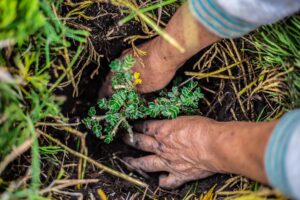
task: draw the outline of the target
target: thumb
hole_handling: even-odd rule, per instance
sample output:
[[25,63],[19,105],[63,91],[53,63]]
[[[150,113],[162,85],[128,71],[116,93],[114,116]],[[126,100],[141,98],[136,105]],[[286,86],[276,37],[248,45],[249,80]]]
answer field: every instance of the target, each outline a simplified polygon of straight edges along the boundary
[[178,177],[170,173],[167,177],[167,175],[161,175],[159,178],[159,186],[166,189],[173,189],[178,187],[185,183],[184,179]]

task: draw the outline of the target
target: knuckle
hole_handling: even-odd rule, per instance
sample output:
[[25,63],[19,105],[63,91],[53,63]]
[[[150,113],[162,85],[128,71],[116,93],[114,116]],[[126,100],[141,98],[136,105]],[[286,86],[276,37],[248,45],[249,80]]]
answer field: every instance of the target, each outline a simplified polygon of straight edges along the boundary
[[139,148],[141,146],[141,142],[140,139],[135,137],[133,140],[133,141],[132,145],[136,148]]
[[158,141],[158,145],[157,150],[159,154],[161,154],[165,152],[166,148],[166,147],[163,143],[159,142]]
[[179,172],[184,174],[185,172],[189,173],[191,171],[187,171],[187,167],[183,164],[177,164],[172,166],[174,170],[174,171]]
[[167,159],[164,160],[164,165],[167,167],[169,172],[172,172],[174,167],[173,168],[173,164],[172,161],[171,161]]
[[157,135],[162,137],[168,135],[170,131],[169,128],[170,127],[165,126],[161,126],[158,130],[158,134]]
[[131,165],[136,168],[138,169],[142,169],[143,168],[145,164],[144,164],[143,160],[139,159],[134,159],[131,161]]
[[152,162],[152,166],[155,168],[160,168],[161,165],[160,160],[154,160],[154,159],[150,162]]
[[124,161],[130,164],[131,164],[131,163],[133,159],[134,158],[128,157],[126,157],[122,159],[124,160]]
[[149,150],[156,149],[157,147],[157,145],[150,139],[152,138],[147,138],[147,136],[141,135],[139,135],[141,136],[137,138],[136,142],[138,146],[136,147],[144,148]]

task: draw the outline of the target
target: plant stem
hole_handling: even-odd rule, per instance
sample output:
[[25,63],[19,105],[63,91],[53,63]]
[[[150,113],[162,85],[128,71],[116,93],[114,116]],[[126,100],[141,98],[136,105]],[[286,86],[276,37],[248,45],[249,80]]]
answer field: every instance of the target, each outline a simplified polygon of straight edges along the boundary
[[[130,9],[134,12],[143,20],[154,30],[163,38],[170,44],[173,46],[182,53],[185,53],[186,50],[185,49],[182,45],[178,43],[176,39],[175,39],[171,36],[165,31],[160,28],[160,27],[156,25],[156,23],[143,13],[136,7],[131,3],[129,1],[121,0],[113,0],[112,3],[114,4],[121,5],[125,6]],[[119,25],[121,25],[120,23]]]
[[96,161],[91,158],[80,153],[70,148],[63,144],[59,141],[48,134],[38,129],[37,128],[37,132],[44,136],[48,139],[54,143],[55,143],[63,148],[67,151],[75,156],[80,157],[78,158],[86,159],[86,161],[92,164],[106,172],[112,175],[116,176],[125,180],[133,184],[141,187],[148,188],[148,186],[147,184],[140,181],[127,175],[112,169]]
[[17,148],[13,149],[13,151],[4,158],[0,164],[0,174],[1,174],[8,164],[12,162],[14,160],[19,156],[25,152],[32,146],[33,140],[31,137],[30,139],[28,139],[19,146]]
[[122,89],[128,88],[124,85],[115,85],[114,88],[115,90]]
[[[172,4],[173,3],[177,1],[175,0],[167,0],[169,1],[162,2],[152,5],[148,7],[139,9],[139,10],[141,13],[145,13],[162,7],[166,5]],[[137,14],[136,12],[132,12],[131,14],[119,21],[119,24],[122,25],[128,22],[134,18],[135,18]]]
[[218,75],[221,73],[227,70],[237,66],[245,61],[246,60],[243,60],[239,61],[226,67],[218,69],[218,70],[208,73],[194,72],[188,72],[190,71],[185,72],[185,75],[192,76],[197,76],[199,80],[200,79],[212,77],[218,77],[216,78],[220,77],[225,78],[223,77],[228,78],[236,78],[231,76],[226,76],[222,75],[224,76]]
[[126,119],[124,122],[128,128],[127,127],[128,134],[129,132],[130,142],[134,143],[133,142],[133,133],[134,135],[132,128],[132,127],[128,122]]
[[105,115],[103,116],[95,116],[91,118],[95,120],[97,121],[101,121],[103,120],[108,116]]
[[111,132],[114,137],[119,127],[122,123],[123,122],[127,121],[126,120],[125,116],[124,118],[123,116],[118,122],[114,128],[113,128],[112,132]]

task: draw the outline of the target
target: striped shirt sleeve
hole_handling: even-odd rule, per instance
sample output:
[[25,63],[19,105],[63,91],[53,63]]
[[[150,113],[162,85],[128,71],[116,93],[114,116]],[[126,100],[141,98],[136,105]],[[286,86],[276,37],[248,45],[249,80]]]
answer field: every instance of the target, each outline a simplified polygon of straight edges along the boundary
[[269,180],[270,184],[283,193],[288,196],[295,199],[300,199],[300,110],[295,110],[284,115],[275,128],[269,141],[266,149],[265,156],[265,168],[268,180]]
[[219,36],[223,38],[236,38],[244,35],[257,28],[262,25],[269,24],[273,23],[296,12],[300,10],[300,0],[189,0],[189,6],[191,11],[195,18],[209,30]]

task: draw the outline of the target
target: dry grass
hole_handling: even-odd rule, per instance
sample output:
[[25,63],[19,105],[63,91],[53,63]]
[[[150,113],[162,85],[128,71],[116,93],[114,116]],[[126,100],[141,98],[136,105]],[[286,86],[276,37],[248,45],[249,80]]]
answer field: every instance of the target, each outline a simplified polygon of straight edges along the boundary
[[[270,69],[265,69],[260,64],[261,58],[250,51],[258,51],[253,44],[253,38],[250,36],[239,40],[225,40],[211,46],[201,55],[191,71],[185,72],[187,76],[193,76],[203,82],[202,89],[214,98],[206,98],[205,104],[208,108],[206,115],[213,115],[217,106],[225,106],[229,114],[228,118],[235,120],[265,121],[279,118],[284,112],[289,102],[288,86],[286,82],[286,76],[293,68],[284,70],[279,66]],[[104,165],[101,159],[93,159],[86,143],[86,134],[78,130],[79,123],[67,123],[68,119],[58,116],[50,116],[50,120],[38,122],[34,126],[35,131],[40,136],[39,140],[45,147],[56,145],[54,149],[46,148],[41,156],[41,175],[43,182],[38,194],[49,198],[66,199],[74,198],[81,199],[88,197],[92,199],[99,198],[104,199],[116,192],[108,190],[116,183],[106,181],[104,171],[114,175],[114,181],[119,177],[140,188],[135,188],[135,192],[125,194],[124,190],[119,192],[127,199],[140,199],[144,198],[155,199],[166,199],[173,195],[172,192],[165,191],[158,188],[150,191],[146,182],[125,173],[120,165],[120,160],[116,154],[108,161],[109,165]],[[72,59],[76,54],[65,47],[59,50],[59,55],[67,65],[57,62],[52,63],[54,77],[59,78],[63,73],[65,77],[54,86],[62,90],[71,84],[74,89],[73,96],[77,96],[80,91],[79,84],[82,80],[83,72],[92,64],[97,65],[90,75],[91,79],[99,73],[104,55],[98,52],[92,41],[92,36],[90,35],[76,62],[72,63]],[[137,55],[143,54],[136,45],[137,40],[146,40],[160,34],[176,47],[180,49],[179,45],[154,25],[164,27],[167,22],[162,20],[162,15],[166,18],[171,17],[171,10],[179,7],[179,1],[173,4],[151,12],[145,13],[138,11],[148,6],[146,1],[144,5],[135,0],[111,2],[119,6],[120,11],[129,15],[132,11],[136,13],[134,20],[140,23],[143,34],[129,36],[123,39],[130,44]],[[232,199],[266,199],[270,197],[277,199],[285,199],[279,193],[263,186],[257,187],[255,183],[239,176],[231,178],[223,185],[217,184],[205,194],[198,194],[197,186],[191,185],[191,189],[186,194],[184,199],[201,199],[206,200],[223,198]],[[6,182],[0,178],[0,186],[7,189],[0,197],[5,198],[13,191],[17,191],[29,187],[32,174],[30,165],[31,157],[25,154],[19,157],[18,156],[27,150],[33,142],[29,139],[5,157],[0,164],[0,173],[6,168],[11,161],[15,160],[14,166],[7,170],[19,171],[23,176],[14,181]],[[64,5],[69,11],[63,14],[51,9],[61,21],[69,26],[91,32],[92,30],[83,24],[77,23],[76,19],[82,18],[88,21],[104,17],[110,13],[99,13],[90,17],[86,11],[91,5],[107,2],[100,0],[94,0],[74,2],[70,0],[65,0]],[[68,139],[63,141],[70,141],[78,145],[65,144],[53,136],[59,133]],[[111,28],[107,33],[107,37],[122,37],[115,34],[117,29]],[[263,105],[263,109],[257,110],[255,105],[259,102]],[[234,103],[228,105],[228,94]],[[209,87],[212,82],[217,87]],[[95,190],[88,189],[97,185]],[[161,3],[158,0],[151,3]],[[182,194],[175,194],[175,198]]]

